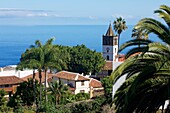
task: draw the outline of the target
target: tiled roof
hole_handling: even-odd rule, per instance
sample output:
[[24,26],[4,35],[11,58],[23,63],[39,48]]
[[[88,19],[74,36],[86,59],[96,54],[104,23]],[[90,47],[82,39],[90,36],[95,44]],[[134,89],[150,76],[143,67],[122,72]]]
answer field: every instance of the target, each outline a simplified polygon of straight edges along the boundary
[[20,84],[18,83],[23,82],[23,80],[15,76],[1,76],[0,79],[0,85],[5,85],[10,84],[8,85],[16,84]]
[[[22,78],[25,82],[26,81],[31,78],[33,78],[33,74],[26,76]],[[40,82],[39,76],[39,72],[35,73],[35,79],[39,81],[37,82]],[[42,72],[42,82],[45,82],[45,74],[46,73]],[[55,74],[52,74],[48,73],[48,78],[46,79],[53,78],[51,77]]]
[[112,65],[113,67],[113,62],[111,61],[106,61],[105,65],[104,66],[103,70],[112,70],[113,69]]
[[112,25],[110,24],[105,36],[114,36],[114,33],[112,29]]
[[90,81],[90,82],[89,86],[95,88],[102,88],[102,83],[99,81],[95,79],[91,78]]
[[78,81],[85,80],[89,80],[89,79],[83,76],[78,73],[76,73],[65,71],[61,71],[57,73],[54,75],[54,76],[58,78],[69,80]]

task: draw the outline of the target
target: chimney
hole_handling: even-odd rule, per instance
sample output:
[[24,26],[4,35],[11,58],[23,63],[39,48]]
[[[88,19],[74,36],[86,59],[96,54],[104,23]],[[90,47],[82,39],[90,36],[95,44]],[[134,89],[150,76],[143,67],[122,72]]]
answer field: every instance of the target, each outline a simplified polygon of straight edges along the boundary
[[1,72],[3,72],[3,68],[1,66],[0,71]]

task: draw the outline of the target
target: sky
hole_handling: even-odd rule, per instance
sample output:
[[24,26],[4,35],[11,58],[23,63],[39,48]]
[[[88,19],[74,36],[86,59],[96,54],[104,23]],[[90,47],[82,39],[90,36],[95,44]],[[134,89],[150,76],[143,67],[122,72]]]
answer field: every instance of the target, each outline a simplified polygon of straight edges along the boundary
[[108,23],[113,22],[117,17],[121,17],[124,18],[127,23],[127,25],[133,25],[137,23],[140,19],[147,17],[149,17],[157,19],[159,15],[153,14],[154,10],[158,9],[160,5],[164,4],[170,6],[170,0],[0,0],[0,25],[108,25]]

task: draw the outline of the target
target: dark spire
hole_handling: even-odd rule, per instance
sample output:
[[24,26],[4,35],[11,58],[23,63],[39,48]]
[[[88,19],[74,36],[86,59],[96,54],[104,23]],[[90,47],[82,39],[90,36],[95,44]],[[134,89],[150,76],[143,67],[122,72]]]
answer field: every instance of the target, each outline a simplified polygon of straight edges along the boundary
[[114,36],[114,31],[113,33],[111,22],[105,36]]

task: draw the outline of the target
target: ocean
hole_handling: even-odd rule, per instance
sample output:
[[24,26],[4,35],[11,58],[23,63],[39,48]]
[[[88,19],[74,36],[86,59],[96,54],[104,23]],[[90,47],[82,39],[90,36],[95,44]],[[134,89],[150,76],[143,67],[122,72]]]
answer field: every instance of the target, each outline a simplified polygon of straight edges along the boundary
[[[2,25],[4,26],[0,26],[0,67],[2,67],[10,65],[17,65],[19,62],[21,55],[26,49],[30,47],[30,45],[33,45],[36,40],[41,40],[42,42],[43,43],[49,39],[49,38],[54,37],[55,39],[54,44],[73,46],[84,44],[85,45],[89,48],[98,52],[102,52],[102,35],[105,34],[108,28],[108,25],[47,25],[27,26],[6,26]],[[133,26],[131,25],[130,27],[129,25],[127,30],[122,32],[121,36],[120,43],[121,44],[131,39],[132,30]],[[127,51],[123,51],[124,54]]]

